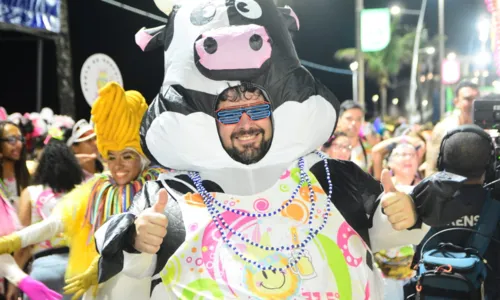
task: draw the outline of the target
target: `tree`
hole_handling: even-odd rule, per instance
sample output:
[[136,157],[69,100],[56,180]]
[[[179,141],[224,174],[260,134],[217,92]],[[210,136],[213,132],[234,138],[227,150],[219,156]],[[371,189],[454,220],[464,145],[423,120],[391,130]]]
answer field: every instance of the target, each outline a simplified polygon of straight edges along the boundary
[[69,19],[68,10],[68,0],[62,0],[60,3],[60,33],[55,38],[57,61],[58,89],[58,93],[60,104],[60,113],[68,116],[76,117],[74,88],[73,86],[72,59],[70,41]]
[[[404,28],[400,28],[399,18],[394,18],[391,24],[391,39],[387,47],[380,51],[374,52],[367,52],[363,53],[366,65],[366,76],[373,78],[377,82],[379,89],[382,108],[381,113],[384,117],[387,113],[387,90],[391,85],[391,77],[398,75],[403,66],[412,63],[413,47],[415,36],[415,31]],[[334,56],[335,59],[353,61],[356,59],[356,48],[339,49]]]

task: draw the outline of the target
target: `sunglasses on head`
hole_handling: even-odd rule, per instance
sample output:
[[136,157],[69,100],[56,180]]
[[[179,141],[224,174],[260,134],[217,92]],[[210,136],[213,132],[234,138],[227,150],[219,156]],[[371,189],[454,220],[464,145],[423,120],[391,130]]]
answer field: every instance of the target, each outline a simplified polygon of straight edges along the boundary
[[20,136],[10,136],[6,138],[0,138],[0,141],[6,142],[12,145],[14,145],[17,141],[21,141],[19,142],[24,143],[25,141],[24,137]]
[[219,122],[225,125],[236,124],[241,120],[243,113],[245,113],[254,121],[265,119],[271,115],[271,107],[269,103],[265,102],[255,104],[242,106],[228,109],[220,109],[216,111],[216,117]]

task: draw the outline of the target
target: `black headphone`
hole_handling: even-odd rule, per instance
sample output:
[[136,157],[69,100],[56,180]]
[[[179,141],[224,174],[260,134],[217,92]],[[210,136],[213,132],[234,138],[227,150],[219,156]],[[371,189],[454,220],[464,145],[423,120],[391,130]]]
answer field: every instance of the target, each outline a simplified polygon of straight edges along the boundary
[[491,136],[481,128],[476,125],[462,125],[457,128],[446,133],[441,143],[439,154],[438,153],[437,166],[438,170],[441,171],[445,170],[443,159],[443,154],[445,145],[448,138],[457,133],[464,133],[466,132],[471,133],[475,133],[483,138],[488,141],[491,150],[490,159],[485,167],[485,171],[489,174],[489,172],[494,171],[492,167],[494,166],[495,158],[495,145]]

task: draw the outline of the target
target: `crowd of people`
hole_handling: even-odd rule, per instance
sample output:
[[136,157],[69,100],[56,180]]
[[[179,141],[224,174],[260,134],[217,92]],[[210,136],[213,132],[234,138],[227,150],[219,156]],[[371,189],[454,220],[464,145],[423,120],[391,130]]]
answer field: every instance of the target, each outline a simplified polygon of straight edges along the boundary
[[[38,284],[32,295],[22,290],[33,299],[56,299],[57,293],[62,294],[65,283],[65,277],[80,274],[90,265],[97,255],[93,238],[94,231],[113,214],[124,212],[130,206],[135,195],[146,181],[156,179],[165,169],[150,167],[150,162],[143,154],[139,140],[139,125],[147,105],[141,94],[131,91],[126,93],[115,84],[103,90],[93,109],[91,125],[85,120],[74,122],[68,117],[62,118],[66,123],[58,122],[59,116],[43,120],[38,114],[11,114],[0,122],[2,141],[1,188],[2,210],[2,236],[15,232],[24,233],[23,238],[14,242],[11,251],[14,259],[10,260],[9,268],[13,268],[16,262],[20,269],[25,271],[33,282],[42,282],[45,286]],[[2,291],[7,299],[17,299],[19,281],[22,277],[13,279]],[[121,131],[114,128],[117,123],[123,126]],[[30,174],[27,165],[33,166]],[[10,278],[7,273],[3,277]],[[49,288],[57,292],[51,293]]]
[[[140,30],[135,40],[143,50],[165,48],[165,79],[158,95],[149,106],[139,91],[126,91],[114,81],[102,88],[91,110],[91,119],[75,122],[70,117],[54,115],[50,109],[27,114],[0,112],[0,279],[0,297],[8,300],[27,299],[194,299],[201,296],[210,299],[403,299],[430,289],[421,282],[415,282],[423,242],[440,227],[475,227],[481,215],[482,202],[471,202],[473,197],[489,198],[483,186],[493,144],[470,127],[472,102],[480,98],[478,86],[465,80],[456,87],[454,112],[433,128],[400,121],[396,124],[365,120],[364,107],[352,100],[339,101],[300,64],[289,33],[299,29],[298,20],[290,7],[278,8],[269,0],[245,0],[243,5],[202,0],[174,6],[158,5],[170,17],[167,26]],[[218,57],[220,48],[206,46],[217,39],[238,42],[259,35],[260,43],[250,45],[255,52],[243,52],[236,62]],[[491,243],[485,256],[494,274],[487,278],[485,289],[490,300],[498,297],[496,245]],[[455,177],[456,190],[442,188]],[[449,240],[457,244],[468,237],[454,236]],[[443,171],[454,173],[443,177]]]

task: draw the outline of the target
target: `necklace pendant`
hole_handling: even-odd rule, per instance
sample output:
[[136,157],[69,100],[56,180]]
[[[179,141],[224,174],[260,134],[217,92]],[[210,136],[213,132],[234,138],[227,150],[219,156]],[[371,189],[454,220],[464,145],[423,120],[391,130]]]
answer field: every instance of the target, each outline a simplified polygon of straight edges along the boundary
[[289,262],[292,266],[291,266],[290,270],[304,280],[308,280],[317,277],[317,274],[312,263],[312,258],[308,250],[303,250],[301,255],[300,250],[296,249],[291,251],[290,255]]
[[[289,263],[291,266],[291,271],[300,277],[304,280],[315,278],[317,275],[312,264],[312,258],[308,250],[298,247],[291,250],[290,253]],[[297,228],[294,226],[290,228],[292,243],[297,247],[300,243]]]

